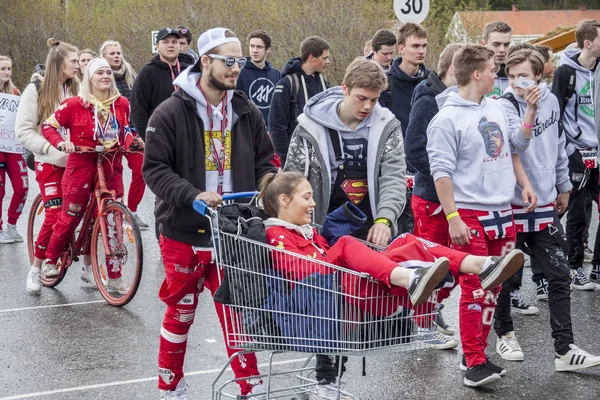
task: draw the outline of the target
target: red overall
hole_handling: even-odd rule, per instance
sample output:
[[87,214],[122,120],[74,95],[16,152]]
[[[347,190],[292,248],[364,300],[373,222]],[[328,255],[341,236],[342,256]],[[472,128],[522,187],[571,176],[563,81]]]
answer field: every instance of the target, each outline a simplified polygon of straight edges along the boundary
[[36,162],[35,167],[36,179],[40,188],[40,192],[44,207],[45,217],[37,237],[35,245],[35,257],[39,259],[46,259],[46,250],[52,234],[52,228],[58,219],[62,206],[62,179],[65,169],[48,163]]
[[[459,307],[459,320],[461,339],[464,354],[466,358],[467,367],[478,365],[486,362],[485,349],[487,345],[487,339],[492,325],[496,304],[496,298],[502,287],[500,286],[491,291],[483,291],[478,274],[461,274],[459,282],[461,289],[461,295]],[[514,223],[507,227],[504,237],[500,238],[490,232],[486,232],[478,217],[483,212],[467,209],[458,209],[462,221],[470,228],[473,237],[468,245],[464,246],[452,245],[451,247],[474,255],[487,256],[500,256],[506,254],[515,249],[516,235]]]
[[0,152],[0,231],[3,227],[2,216],[2,203],[5,196],[6,188],[6,174],[9,178],[13,189],[13,195],[10,202],[7,215],[9,224],[15,225],[23,210],[26,200],[29,186],[26,163],[22,154]]
[[[212,248],[198,248],[186,243],[170,239],[161,234],[160,239],[160,245],[165,271],[165,277],[158,296],[166,303],[167,307],[162,324],[159,351],[159,390],[175,390],[179,381],[184,377],[183,368],[187,344],[188,332],[194,321],[195,313],[198,303],[198,295],[206,287],[213,295],[219,286],[219,271],[215,265]],[[236,378],[240,378],[259,375],[255,353],[249,353],[235,358],[230,365]],[[228,332],[232,332],[230,309],[216,302],[215,306],[226,342],[225,324],[227,324]],[[248,394],[257,383],[249,380],[241,380],[240,385],[242,395]],[[237,351],[226,346],[228,356],[230,357]],[[195,271],[197,275],[189,279]]]
[[[62,191],[63,195],[62,208],[57,220],[52,229],[52,233],[44,256],[51,263],[56,263],[69,239],[73,234],[88,206],[97,170],[96,164],[97,156],[94,152],[82,154],[74,153],[69,155],[62,180]],[[71,97],[61,104],[57,111],[42,125],[42,133],[53,146],[57,147],[59,143],[65,140],[59,133],[58,128],[69,129],[71,142],[76,146],[95,147],[101,144],[96,136],[95,125],[95,118],[93,106],[85,106],[80,97]],[[123,197],[122,158],[122,153],[110,153],[105,155],[103,166],[107,186],[109,190],[115,190],[117,198]],[[125,127],[129,125],[129,105],[127,99],[122,96],[115,100],[111,106],[119,126],[119,141],[123,143]],[[119,273],[109,269],[109,279],[118,277]]]
[[128,165],[132,172],[132,178],[127,197],[127,205],[130,210],[135,213],[143,197],[146,186],[142,174],[142,168],[144,156],[143,151],[138,151],[140,152],[126,153],[123,155],[127,160]]

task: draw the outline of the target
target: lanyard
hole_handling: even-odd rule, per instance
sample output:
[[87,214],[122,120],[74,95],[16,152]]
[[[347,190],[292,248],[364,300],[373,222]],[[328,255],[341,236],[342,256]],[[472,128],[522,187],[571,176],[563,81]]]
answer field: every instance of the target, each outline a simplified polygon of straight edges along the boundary
[[[176,77],[173,71],[172,65],[168,64],[172,79],[172,83],[176,78]],[[180,64],[178,59],[176,63],[177,73],[177,77],[180,73]],[[177,86],[173,85],[175,90],[179,89],[178,88]]]
[[227,92],[222,100],[221,113],[223,117],[221,121],[221,134],[220,138],[221,142],[221,149],[218,153],[213,137],[214,120],[213,107],[208,100],[198,80],[197,86],[206,100],[206,104],[209,121],[209,142],[211,147],[211,151],[214,155],[216,168],[217,168],[218,176],[217,193],[222,196],[223,192],[224,175],[225,165],[225,147],[226,131],[228,123],[228,110],[227,105],[228,103]]

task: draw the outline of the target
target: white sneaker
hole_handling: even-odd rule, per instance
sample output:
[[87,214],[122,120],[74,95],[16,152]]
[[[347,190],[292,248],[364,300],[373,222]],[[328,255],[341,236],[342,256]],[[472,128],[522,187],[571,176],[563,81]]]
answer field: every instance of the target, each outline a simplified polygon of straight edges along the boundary
[[5,231],[10,237],[14,239],[15,242],[23,242],[23,238],[22,237],[18,232],[15,225],[7,224],[7,227]]
[[128,293],[130,289],[130,287],[124,282],[122,277],[118,277],[120,278],[108,278],[107,287],[108,291],[111,292],[115,292],[119,294],[124,295]]
[[[267,387],[262,383],[260,383],[253,386],[251,392],[245,396],[248,398],[254,400],[264,400],[275,399],[275,398],[271,393],[267,399]],[[241,397],[244,398],[244,396]]]
[[29,292],[39,294],[41,290],[41,280],[39,271],[30,270],[27,276],[26,290]]
[[496,339],[496,351],[503,359],[511,361],[524,361],[524,355],[516,337],[514,331],[512,331]]
[[438,350],[452,349],[458,347],[458,342],[450,337],[441,333],[436,330],[431,331],[426,329],[419,329],[418,331],[419,335],[418,339],[423,341],[430,345],[430,348]]
[[97,285],[95,281],[94,276],[92,271],[89,271],[82,267],[81,275],[80,276],[81,280],[96,288],[97,288]]
[[10,236],[5,230],[0,230],[0,244],[8,244],[15,243],[15,239]]
[[46,260],[45,259],[42,263],[41,268],[41,275],[42,275],[46,277],[52,277],[60,275],[60,271],[56,267],[56,265],[51,263]]
[[141,219],[137,213],[133,213],[133,216],[136,222],[139,229],[140,230],[147,230],[149,229],[149,225]]
[[186,383],[183,377],[179,382],[175,390],[171,391],[167,391],[163,390],[160,391],[160,400],[188,400],[188,391],[189,387]]
[[[336,383],[332,383],[327,385],[316,385],[318,386],[316,391],[310,393],[309,400],[338,400],[338,389]],[[345,382],[340,383],[339,391],[341,391],[339,399],[342,400],[354,400],[355,397],[345,392]]]
[[556,371],[571,371],[600,365],[600,357],[592,355],[572,344],[569,344],[570,350],[566,354],[561,356],[556,353],[554,362]]

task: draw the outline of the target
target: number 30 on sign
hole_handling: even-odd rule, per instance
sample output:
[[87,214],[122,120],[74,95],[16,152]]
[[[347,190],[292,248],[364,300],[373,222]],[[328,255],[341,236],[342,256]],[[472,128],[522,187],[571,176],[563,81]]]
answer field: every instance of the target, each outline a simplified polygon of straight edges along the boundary
[[394,0],[393,2],[395,14],[400,21],[404,23],[411,22],[416,23],[420,23],[424,21],[428,14],[430,7],[430,0]]

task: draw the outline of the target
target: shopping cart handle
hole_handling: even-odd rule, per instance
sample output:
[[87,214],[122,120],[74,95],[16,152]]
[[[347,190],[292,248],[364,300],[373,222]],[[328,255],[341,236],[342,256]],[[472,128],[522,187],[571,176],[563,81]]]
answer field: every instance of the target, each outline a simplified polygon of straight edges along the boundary
[[[249,192],[242,192],[226,194],[222,196],[223,201],[234,200],[242,198],[251,198],[257,195],[258,192],[253,191]],[[206,211],[208,207],[205,201],[201,200],[195,200],[193,203],[193,207],[195,211],[204,216],[206,215]]]

